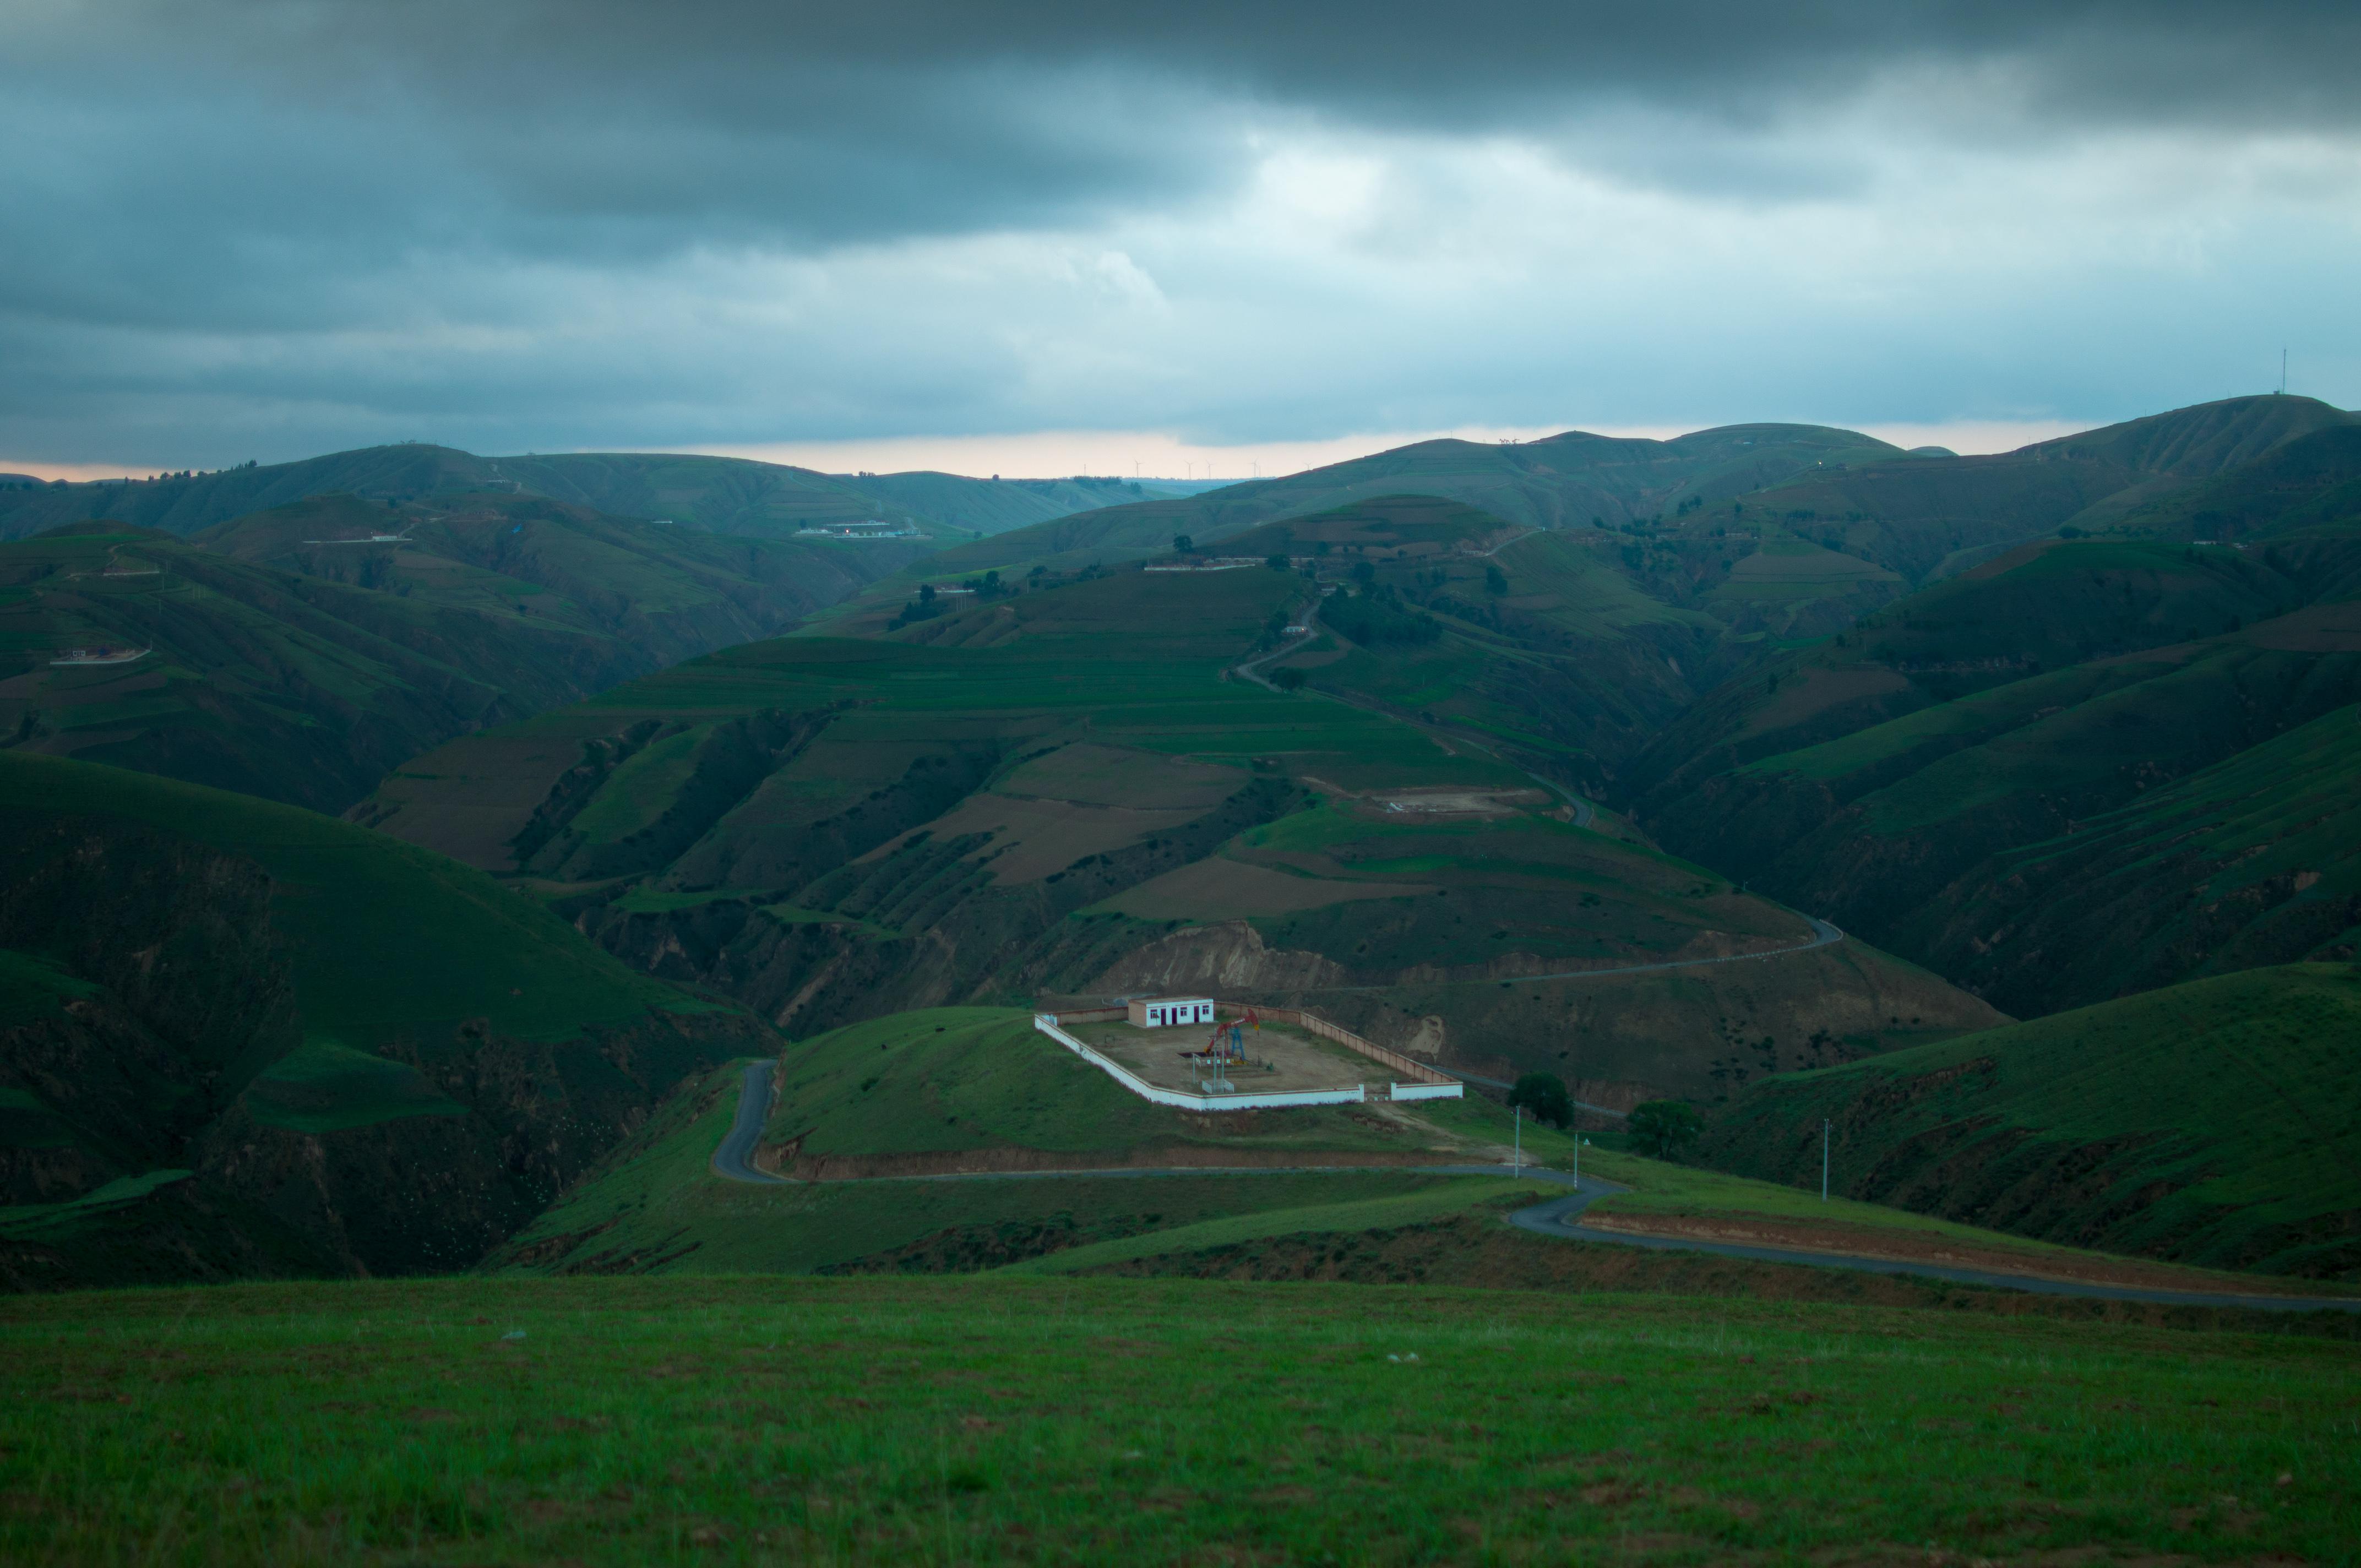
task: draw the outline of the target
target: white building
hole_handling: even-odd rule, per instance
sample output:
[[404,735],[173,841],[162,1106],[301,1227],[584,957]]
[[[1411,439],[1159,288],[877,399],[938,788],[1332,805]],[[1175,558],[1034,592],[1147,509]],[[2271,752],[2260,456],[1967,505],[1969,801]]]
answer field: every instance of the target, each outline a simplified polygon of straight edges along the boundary
[[1156,998],[1132,1000],[1127,1003],[1128,1022],[1136,1026],[1148,1028],[1193,1024],[1212,1024],[1214,1020],[1214,1002],[1207,998]]

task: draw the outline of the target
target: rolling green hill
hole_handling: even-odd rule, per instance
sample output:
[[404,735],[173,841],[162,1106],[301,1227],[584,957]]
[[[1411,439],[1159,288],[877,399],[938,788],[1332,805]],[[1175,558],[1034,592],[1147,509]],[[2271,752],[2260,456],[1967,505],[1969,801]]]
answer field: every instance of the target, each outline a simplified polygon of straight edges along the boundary
[[1977,1026],[1994,1015],[1938,981],[1850,942],[1818,946],[1800,916],[1739,894],[1717,874],[1569,823],[1567,807],[1521,772],[1472,748],[1357,707],[1224,678],[1224,667],[1263,645],[1310,590],[1299,575],[1259,567],[1215,573],[1115,572],[968,600],[965,607],[868,640],[801,635],[714,654],[573,707],[454,741],[399,770],[355,818],[536,886],[610,950],[655,972],[725,990],[797,1034],[925,1005],[1197,986],[1271,1001],[1304,997],[1350,1027],[1493,1074],[1543,1061],[1583,1078],[1596,1099],[1711,1087],[1727,1057],[1756,1068],[1838,1058],[1929,1030]]
[[[83,523],[0,546],[0,744],[119,764],[336,812],[351,804],[398,762],[452,735],[575,699],[708,649],[774,632],[908,554],[907,547],[752,541],[627,523],[533,498],[485,497],[447,508],[387,508],[336,495],[217,524],[187,541],[122,524]],[[128,662],[60,664],[78,649]]]
[[1614,528],[1644,518],[1739,495],[1821,464],[1860,461],[1895,454],[1895,449],[1855,433],[1809,426],[1746,424],[1700,432],[1668,441],[1602,437],[1577,431],[1516,445],[1433,440],[1277,479],[1250,481],[1179,499],[1146,501],[1074,515],[951,550],[928,569],[952,573],[1024,570],[1037,565],[1061,571],[1137,559],[1166,551],[1176,534],[1189,534],[1200,546],[1222,543],[1264,523],[1392,496],[1417,494],[1457,501],[1522,528]]
[[2346,963],[2263,969],[2191,982],[1996,1030],[1757,1084],[1713,1119],[1704,1151],[1717,1164],[1783,1182],[1817,1181],[1821,1119],[1831,1120],[1833,1185],[1841,1193],[2037,1237],[2203,1265],[2349,1281],[2361,1278],[2361,973]]
[[[1507,1157],[1508,1114],[1483,1101],[1339,1107],[1216,1116],[1187,1115],[1143,1101],[1034,1030],[1025,1010],[964,1007],[897,1014],[824,1033],[786,1051],[760,1162],[822,1179],[754,1188],[714,1178],[708,1165],[738,1105],[740,1072],[726,1069],[682,1091],[559,1203],[485,1262],[488,1272],[895,1272],[979,1269],[1082,1244],[1231,1215],[1464,1189],[1466,1179],[1420,1171],[1420,1163],[1488,1163]],[[971,1179],[904,1179],[961,1172],[1020,1173]],[[1534,1142],[1562,1148],[1564,1138],[1536,1131]]]
[[[2285,924],[2271,914],[2293,894],[2233,879],[2232,910],[2191,919],[2180,905],[2209,880],[2194,850],[2143,872],[2114,854],[2134,840],[2160,855],[2207,810],[2271,818],[2267,802],[2172,806],[2155,792],[2361,699],[2361,609],[2333,576],[2308,576],[2262,552],[2145,540],[2030,544],[1883,609],[1854,629],[1724,687],[1667,728],[1635,768],[1642,820],[1669,846],[1833,919],[1974,988],[2011,1012],[2040,1012],[2205,972],[2210,964],[2283,961],[2334,941],[2352,922],[2327,894],[2306,898]],[[2145,890],[2173,904],[2135,919]],[[2114,881],[2064,883],[2067,866],[2095,873]],[[2222,775],[2253,784],[2266,775],[2250,767]]]
[[765,1046],[755,1022],[622,968],[533,901],[444,858],[303,810],[199,786],[20,751],[0,753],[0,1265],[16,1288],[267,1272],[388,1272],[462,1266],[532,1216],[686,1073]]
[[2321,430],[2356,425],[2356,416],[2304,398],[2249,397],[2198,405],[2028,446],[2008,454],[1960,457],[1905,457],[1859,462],[1796,476],[1747,504],[1811,536],[1882,565],[1916,582],[1935,575],[1952,558],[1971,563],[1983,552],[2072,525],[2088,530],[2122,528],[2132,510],[2180,488],[2266,458],[2277,449]]
[[2351,959],[2361,938],[2361,709],[2341,707],[2109,811],[2078,821],[2058,838],[1995,853],[1899,924],[1895,942],[2020,1016],[2047,1012],[2086,999],[2122,995],[2195,976],[2313,958]]
[[1314,572],[1396,609],[1370,616],[1353,597],[1328,599],[1319,617],[1324,635],[1273,667],[1300,670],[1315,689],[1455,730],[1554,777],[1604,791],[1721,675],[1759,657],[1773,641],[1845,626],[1899,590],[1894,574],[1770,529],[1761,538],[1666,534],[1646,526],[1635,535],[1520,528],[1458,503],[1407,495],[1378,499],[1257,528],[1223,547],[1249,554],[1312,551]]
[[2311,601],[2322,586],[2231,549],[2145,541],[2050,541],[2026,544],[1766,662],[1764,666],[1708,693],[1650,740],[1621,778],[1622,787],[1651,817],[1664,812],[1703,779],[2042,673],[2202,638],[2285,613]]

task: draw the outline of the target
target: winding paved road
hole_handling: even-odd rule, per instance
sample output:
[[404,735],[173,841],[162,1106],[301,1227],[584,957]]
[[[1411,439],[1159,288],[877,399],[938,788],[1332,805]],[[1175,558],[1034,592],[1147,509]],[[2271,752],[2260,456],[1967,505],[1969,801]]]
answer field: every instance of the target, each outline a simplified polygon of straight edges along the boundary
[[785,1179],[761,1170],[749,1163],[769,1114],[772,1062],[766,1059],[750,1064],[743,1069],[740,1104],[732,1125],[717,1148],[710,1163],[713,1173],[727,1179],[755,1184],[785,1184]]
[[[1975,1269],[1840,1254],[1678,1238],[1644,1236],[1588,1227],[1578,1223],[1581,1212],[1598,1199],[1629,1190],[1617,1184],[1586,1179],[1573,1193],[1511,1212],[1509,1223],[1530,1233],[1555,1238],[1634,1246],[1653,1250],[1698,1252],[1754,1261],[1805,1265],[1890,1275],[1936,1278],[1956,1283],[2066,1297],[2280,1311],[2325,1310],[2361,1312],[2361,1299],[2271,1296],[2169,1290],[2063,1281],[2033,1275]],[[1572,1185],[1574,1179],[1555,1171],[1528,1170],[1528,1177]]]
[[[2059,1296],[2273,1310],[2361,1310],[2361,1300],[2328,1298],[2278,1297],[2183,1292],[2066,1282],[2036,1276],[1952,1267],[1855,1255],[1676,1238],[1647,1237],[1580,1225],[1579,1216],[1594,1201],[1629,1189],[1594,1179],[1578,1181],[1565,1173],[1534,1166],[1517,1169],[1499,1165],[1438,1165],[1408,1167],[1231,1167],[1125,1168],[851,1179],[862,1182],[977,1182],[1076,1179],[1374,1172],[1427,1175],[1512,1176],[1576,1188],[1574,1192],[1510,1212],[1509,1223],[1529,1233],[1551,1238],[1664,1250],[1697,1252],[1751,1260],[1937,1278],[1957,1283]],[[739,1113],[713,1157],[712,1171],[725,1179],[755,1184],[787,1184],[785,1179],[754,1168],[748,1161],[769,1113],[771,1062],[762,1060],[744,1069]]]
[[1308,630],[1270,652],[1255,657],[1231,667],[1233,672],[1256,684],[1275,692],[1279,689],[1258,673],[1260,666],[1292,652],[1318,634]]

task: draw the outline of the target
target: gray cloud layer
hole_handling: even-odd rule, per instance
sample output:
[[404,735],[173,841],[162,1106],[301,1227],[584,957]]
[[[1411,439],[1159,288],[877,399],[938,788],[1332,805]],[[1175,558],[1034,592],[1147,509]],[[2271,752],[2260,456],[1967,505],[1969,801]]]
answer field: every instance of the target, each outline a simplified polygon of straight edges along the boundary
[[[1411,409],[1438,423],[1587,417],[1672,417],[1696,367],[1793,354],[1784,382],[1733,369],[1722,396],[1808,384],[1807,403],[1920,382],[1905,418],[2010,403],[1990,320],[2065,323],[2060,348],[2140,303],[2171,329],[2200,308],[2234,332],[2267,331],[2288,295],[2333,291],[2356,182],[2361,11],[2320,4],[1559,5],[1214,4],[1190,6],[519,3],[230,1],[205,6],[89,3],[0,18],[0,457],[203,463],[421,433],[486,446],[749,440],[1120,421],[1228,435],[1328,433]],[[2126,377],[2088,388],[2060,362],[2020,375],[2019,407],[2137,400]],[[1711,253],[1733,232],[1831,247],[1823,281],[1783,255]],[[2332,363],[2354,362],[2351,307],[2323,308]],[[1867,355],[1839,328],[1888,313],[1889,352]],[[2006,210],[2009,181],[2088,187],[2031,199],[2021,225]],[[2040,224],[2089,223],[2045,260]],[[1726,410],[1690,389],[1695,419],[1800,409]],[[1923,187],[1958,181],[1956,220]],[[1883,256],[1874,276],[1851,276],[1847,254]],[[1575,310],[1550,269],[1596,295]],[[1681,380],[1648,380],[1670,344]]]

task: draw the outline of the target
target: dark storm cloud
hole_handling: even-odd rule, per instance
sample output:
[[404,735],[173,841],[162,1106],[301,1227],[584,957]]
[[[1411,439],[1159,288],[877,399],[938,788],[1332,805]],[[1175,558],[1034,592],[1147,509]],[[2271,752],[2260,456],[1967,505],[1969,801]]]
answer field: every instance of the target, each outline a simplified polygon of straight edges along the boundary
[[[693,354],[643,323],[600,340],[594,330],[668,287],[686,320],[708,283],[664,274],[701,257],[814,258],[942,237],[1092,233],[1149,214],[1179,222],[1251,180],[1275,142],[1334,136],[1514,138],[1565,166],[1629,189],[1761,203],[1850,200],[1874,184],[1881,137],[1975,150],[2197,128],[2345,136],[2361,106],[2348,78],[2361,49],[2361,8],[2316,5],[1748,3],[1583,5],[1233,0],[1155,8],[1054,0],[994,6],[913,0],[843,5],[624,0],[214,0],[206,5],[97,0],[0,12],[0,430],[12,452],[99,456],[126,431],[225,432],[285,448],[393,433],[441,413],[486,439],[743,438],[712,422],[792,416],[849,431],[920,411],[939,428],[1087,413],[988,400],[1029,373],[1010,342],[912,330],[895,344],[909,364],[881,373],[829,332],[827,290],[801,298],[781,347],[705,323]],[[1827,125],[1874,99],[1876,137]],[[844,309],[873,345],[892,322]],[[1346,387],[1313,418],[1334,422],[1358,392]],[[229,455],[201,447],[158,455],[182,463]],[[796,376],[752,356],[794,353]]]

